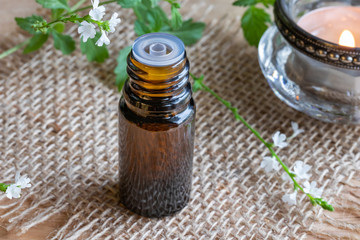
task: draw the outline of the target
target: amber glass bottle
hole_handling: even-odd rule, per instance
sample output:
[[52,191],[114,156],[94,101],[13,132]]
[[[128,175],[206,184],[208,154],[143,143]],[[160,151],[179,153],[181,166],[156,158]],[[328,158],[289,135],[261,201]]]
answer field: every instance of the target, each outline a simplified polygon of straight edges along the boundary
[[152,33],[140,37],[134,42],[132,50],[127,59],[129,80],[124,85],[122,98],[119,103],[119,146],[120,198],[122,203],[129,209],[138,214],[149,217],[160,217],[172,214],[184,208],[189,201],[191,185],[195,119],[195,106],[192,96],[191,86],[189,82],[189,63],[187,59],[184,46],[180,39],[172,35],[160,33]]

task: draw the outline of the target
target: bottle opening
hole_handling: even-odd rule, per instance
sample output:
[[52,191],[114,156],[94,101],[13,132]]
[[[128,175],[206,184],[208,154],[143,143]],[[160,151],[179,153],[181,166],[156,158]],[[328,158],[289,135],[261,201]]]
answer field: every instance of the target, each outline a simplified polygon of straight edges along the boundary
[[132,52],[135,59],[139,62],[146,65],[151,66],[155,66],[159,67],[168,66],[175,64],[185,58],[185,48],[183,42],[178,38],[170,34],[162,33],[149,33],[151,34],[146,34],[136,39],[132,47]]
[[160,43],[157,43],[150,45],[150,53],[148,54],[155,56],[162,56],[167,54],[167,48],[165,44]]

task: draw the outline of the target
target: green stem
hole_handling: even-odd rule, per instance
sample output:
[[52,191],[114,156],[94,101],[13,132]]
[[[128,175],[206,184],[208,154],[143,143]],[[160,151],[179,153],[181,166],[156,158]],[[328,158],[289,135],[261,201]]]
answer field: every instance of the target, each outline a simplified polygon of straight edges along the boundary
[[63,21],[68,19],[64,18],[60,18],[58,19],[57,19],[46,24],[47,25],[41,26],[44,27],[48,27],[53,24],[59,22],[63,22]]
[[6,192],[6,189],[9,188],[7,187],[11,185],[9,184],[0,183],[0,191],[5,192]]
[[99,25],[100,28],[102,23],[99,21],[93,20],[88,16],[90,15],[87,15],[83,17],[69,16],[71,17],[60,17],[60,18],[45,24],[39,27],[38,27],[34,29],[38,31],[42,31],[46,32],[48,28],[52,25],[59,22],[65,23],[67,22],[78,23],[85,20],[85,21],[92,22],[98,25]]
[[30,38],[28,39],[23,42],[4,52],[0,54],[0,59],[5,57],[15,52],[26,45],[30,42]]
[[[212,95],[230,110],[231,110],[235,117],[235,119],[240,121],[259,139],[268,149],[271,153],[277,160],[282,167],[292,180],[295,188],[299,189],[306,194],[309,198],[312,204],[317,204],[321,206],[323,208],[327,210],[333,211],[333,207],[325,201],[322,200],[323,203],[320,204],[314,200],[317,200],[311,194],[305,193],[304,189],[301,187],[290,172],[289,168],[286,166],[275,152],[271,144],[265,141],[261,136],[258,131],[251,127],[251,125],[238,113],[238,109],[234,107],[232,107],[231,103],[227,101],[222,98],[216,93],[206,85],[202,82],[201,81],[199,82],[203,90],[204,90]],[[191,74],[191,75],[194,79],[195,76]]]

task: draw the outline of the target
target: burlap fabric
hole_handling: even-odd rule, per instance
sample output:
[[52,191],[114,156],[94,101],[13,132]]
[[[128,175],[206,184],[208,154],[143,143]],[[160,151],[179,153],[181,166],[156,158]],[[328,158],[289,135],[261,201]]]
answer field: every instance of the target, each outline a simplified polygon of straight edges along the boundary
[[[28,231],[37,226],[42,226],[56,218],[62,220],[49,235],[47,239],[303,239],[308,237],[357,239],[360,235],[359,205],[360,195],[359,127],[328,124],[310,118],[289,108],[274,96],[259,69],[256,49],[248,47],[241,36],[238,19],[210,20],[211,14],[202,9],[208,23],[204,37],[195,45],[187,49],[193,73],[197,75],[204,74],[206,83],[219,94],[233,103],[247,120],[269,140],[277,129],[291,136],[290,122],[295,120],[306,132],[291,142],[290,146],[278,153],[290,167],[297,160],[302,160],[313,166],[311,179],[326,187],[324,196],[336,209],[335,213],[326,212],[317,207],[313,208],[303,194],[299,194],[297,206],[288,206],[280,200],[284,193],[290,192],[292,187],[281,179],[280,173],[266,174],[260,167],[260,163],[269,153],[247,128],[235,121],[230,111],[204,91],[194,95],[198,107],[192,195],[189,205],[177,215],[160,219],[147,219],[134,214],[123,208],[117,197],[118,166],[117,123],[117,107],[119,96],[114,83],[117,51],[132,43],[135,38],[132,23],[134,19],[129,10],[121,10],[114,5],[115,9],[120,11],[123,21],[116,34],[111,34],[110,57],[104,64],[88,63],[85,56],[78,50],[70,56],[64,56],[49,44],[37,53],[26,56],[17,53],[1,61],[0,78],[0,181],[13,181],[16,169],[31,176],[33,185],[20,200],[7,200],[4,194],[0,195],[1,232],[13,232],[25,236]],[[1,49],[9,48],[20,38],[2,43]],[[77,38],[76,27],[69,30]],[[195,16],[190,10],[187,15]],[[188,2],[187,9],[192,8]]]

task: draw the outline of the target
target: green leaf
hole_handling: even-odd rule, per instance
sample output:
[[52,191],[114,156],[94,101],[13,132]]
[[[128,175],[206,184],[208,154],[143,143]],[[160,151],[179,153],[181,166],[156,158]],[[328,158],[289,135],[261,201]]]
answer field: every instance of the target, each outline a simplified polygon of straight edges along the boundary
[[71,36],[62,34],[54,30],[51,31],[54,41],[54,47],[59,50],[61,50],[63,54],[67,55],[71,53],[75,50],[75,42],[72,38]]
[[117,2],[120,6],[121,4],[121,7],[126,8],[132,8],[138,5],[141,1],[142,0],[117,0]]
[[168,17],[161,7],[152,5],[157,4],[158,0],[142,0],[141,4],[137,4],[133,9],[137,19],[135,22],[135,26],[134,30],[138,36],[153,32],[163,32],[172,34],[178,37],[183,41],[185,45],[190,45],[196,43],[201,37],[205,28],[205,24],[201,22],[193,22],[191,18],[183,23],[181,15],[178,9],[180,6],[177,2],[173,1],[169,2],[172,7],[172,16],[170,21]]
[[147,9],[151,9],[153,5],[151,0],[142,0],[141,4],[142,2],[142,6],[143,4]]
[[151,5],[153,8],[157,6],[160,0],[149,0],[151,1]]
[[117,0],[117,3],[123,7],[124,8],[133,8],[140,5],[140,3],[144,5],[146,5],[150,7],[154,7],[158,5],[159,0]]
[[115,82],[118,87],[119,93],[123,87],[124,84],[128,77],[127,70],[127,57],[131,50],[131,46],[128,46],[121,50],[117,59],[117,62],[118,64],[114,71],[114,72],[116,75],[116,82]]
[[155,11],[157,15],[158,15],[161,20],[163,24],[163,25],[168,24],[170,24],[170,22],[167,15],[163,9],[161,7],[157,6],[153,8],[153,11]]
[[172,4],[173,6],[177,8],[181,8],[180,4],[176,2]]
[[202,89],[203,89],[202,83],[204,78],[204,75],[199,76],[201,77],[196,77],[195,75],[191,74],[192,79],[193,77],[194,83],[192,87],[193,92],[196,92]]
[[134,29],[135,33],[139,36],[152,32],[149,28],[144,22],[137,20],[135,22]]
[[267,7],[268,9],[269,5],[274,5],[275,1],[276,0],[238,0],[233,3],[234,6],[240,6],[244,7],[249,6],[254,6],[259,3],[261,3],[266,7]]
[[84,55],[85,53],[89,62],[93,61],[98,62],[100,63],[105,61],[109,56],[108,50],[107,49],[105,45],[104,45],[100,47],[96,45],[95,46],[96,41],[100,38],[101,34],[98,32],[97,31],[95,38],[91,39],[89,38],[86,43],[81,40],[80,45],[81,50]]
[[51,19],[52,21],[57,19],[61,16],[64,11],[64,9],[52,9],[51,12]]
[[65,24],[61,22],[54,24],[52,28],[58,32],[61,33],[65,30]]
[[6,192],[7,188],[11,185],[9,184],[0,183],[0,191],[5,192]]
[[238,0],[234,2],[233,5],[236,6],[248,6],[255,5],[260,1],[258,0]]
[[267,23],[271,23],[271,20],[269,14],[264,11],[263,9],[257,8],[253,6],[250,6],[246,11],[243,16],[241,20],[241,25],[243,29],[244,35],[249,44],[257,47],[261,38],[263,34],[267,29],[268,27]]
[[37,33],[39,34],[35,34],[30,40],[30,41],[25,48],[23,52],[25,54],[38,50],[47,40],[48,38],[48,34],[43,34]]
[[135,32],[140,36],[147,33],[154,32],[159,32],[165,24],[168,24],[169,22],[165,12],[158,6],[152,7],[151,4],[150,0],[146,0],[148,1],[143,1],[144,3],[146,2],[149,4],[141,4],[133,8],[134,12],[137,17],[137,19],[135,23]]
[[171,22],[172,28],[176,30],[176,29],[180,28],[183,22],[182,19],[182,17],[177,7],[173,6],[171,8]]
[[157,6],[160,0],[143,0],[140,2],[148,8],[153,8]]
[[146,21],[146,17],[148,9],[143,5],[139,5],[134,7],[133,6],[133,10],[135,15],[137,19],[138,20],[144,22]]
[[[150,31],[152,32],[156,32],[160,31],[164,23],[163,18],[162,12],[158,10],[161,8],[157,7],[159,8],[152,8],[151,12],[150,10],[149,12],[148,10],[147,19],[149,23]],[[168,20],[166,20],[165,23],[169,21]],[[167,17],[165,18],[167,19]]]
[[24,18],[20,18],[16,17],[15,19],[19,27],[24,30],[28,32],[33,35],[37,33],[33,27],[31,26],[36,23],[46,21],[40,16],[36,15],[32,15],[32,16]]
[[183,22],[182,26],[175,30],[169,29],[162,29],[163,32],[166,32],[174,35],[178,37],[183,41],[185,45],[191,45],[195,43],[202,37],[204,29],[205,29],[205,23],[201,22],[195,22],[194,23],[192,19],[186,20],[188,21]]
[[61,9],[70,10],[69,6],[68,5],[66,0],[37,0],[35,1],[44,7],[44,8],[55,9]]
[[270,6],[268,5],[272,5],[273,6],[275,2],[275,0],[264,0],[260,2],[267,8]]

